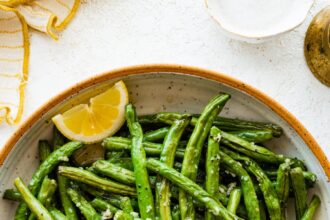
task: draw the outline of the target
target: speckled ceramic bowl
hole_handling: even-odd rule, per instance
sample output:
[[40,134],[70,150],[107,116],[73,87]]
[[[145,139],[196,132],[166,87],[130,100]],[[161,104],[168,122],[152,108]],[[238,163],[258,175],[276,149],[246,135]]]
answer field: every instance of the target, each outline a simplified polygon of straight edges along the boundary
[[[322,204],[315,219],[330,219],[330,214],[328,209],[330,201],[330,188],[327,180],[330,175],[330,165],[324,154],[316,142],[305,128],[288,112],[276,102],[257,90],[228,76],[219,73],[196,68],[173,65],[143,65],[112,71],[80,83],[55,97],[28,118],[6,144],[0,153],[0,183],[1,195],[5,189],[12,187],[14,177],[21,176],[27,183],[38,164],[37,147],[38,140],[50,138],[53,125],[50,121],[52,116],[69,108],[73,105],[84,101],[107,88],[118,80],[124,80],[130,92],[130,98],[137,108],[139,114],[152,113],[162,111],[199,112],[212,96],[221,91],[229,92],[233,96],[220,115],[273,122],[283,127],[285,133],[282,137],[271,142],[270,146],[277,152],[301,158],[305,161],[309,169],[317,174],[319,179],[314,190],[321,198]],[[16,204],[0,198],[0,219],[12,219]]]

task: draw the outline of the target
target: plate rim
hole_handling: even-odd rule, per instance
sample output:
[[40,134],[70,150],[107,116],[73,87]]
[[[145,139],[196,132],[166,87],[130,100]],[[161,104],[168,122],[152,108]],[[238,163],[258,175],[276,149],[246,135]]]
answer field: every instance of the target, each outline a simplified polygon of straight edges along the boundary
[[297,118],[284,107],[272,98],[259,90],[235,78],[225,74],[215,71],[192,66],[173,64],[144,64],[140,65],[137,65],[119,68],[113,70],[107,71],[89,78],[81,81],[66,89],[50,99],[30,115],[16,130],[7,141],[0,152],[0,167],[2,166],[5,160],[17,142],[35,123],[41,117],[59,103],[80,91],[91,86],[114,78],[130,76],[154,72],[177,73],[199,77],[218,82],[242,91],[255,98],[270,108],[291,126],[303,140],[310,149],[317,159],[322,167],[329,181],[330,179],[330,163],[325,154],[320,146],[311,134],[302,124]]
[[308,10],[303,13],[303,12],[300,13],[304,15],[302,17],[297,23],[293,24],[285,29],[271,33],[265,34],[253,35],[249,35],[245,33],[241,33],[228,28],[227,27],[222,20],[215,16],[214,15],[211,11],[210,7],[209,6],[209,0],[204,0],[204,4],[209,14],[214,21],[227,33],[232,36],[234,36],[246,41],[252,41],[256,42],[269,39],[289,32],[302,25],[302,24],[307,18],[308,14],[315,3],[315,0],[310,0],[308,8]]

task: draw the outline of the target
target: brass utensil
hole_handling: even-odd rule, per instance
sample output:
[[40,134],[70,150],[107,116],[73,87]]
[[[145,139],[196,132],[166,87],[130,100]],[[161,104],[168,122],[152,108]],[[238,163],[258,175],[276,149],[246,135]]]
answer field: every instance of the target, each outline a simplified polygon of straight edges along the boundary
[[325,85],[330,86],[330,5],[329,5],[318,13],[313,19],[307,31],[305,39],[304,51],[306,60],[309,67],[313,74]]

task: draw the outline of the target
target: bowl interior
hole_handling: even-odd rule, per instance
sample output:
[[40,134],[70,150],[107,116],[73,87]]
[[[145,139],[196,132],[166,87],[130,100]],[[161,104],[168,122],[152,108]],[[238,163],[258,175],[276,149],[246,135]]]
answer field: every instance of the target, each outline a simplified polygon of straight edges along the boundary
[[313,3],[313,0],[279,0],[275,1],[253,0],[254,1],[238,0],[234,1],[230,0],[206,0],[207,7],[213,18],[219,22],[223,29],[227,30],[228,32],[243,36],[250,38],[261,38],[284,32],[284,31],[289,30],[295,27],[303,21]]
[[[323,170],[319,162],[302,139],[288,123],[275,113],[270,108],[253,97],[236,89],[224,84],[220,84],[215,81],[185,74],[176,73],[154,72],[149,72],[143,74],[126,76],[122,78],[113,78],[81,90],[77,93],[58,104],[39,118],[37,122],[31,125],[31,128],[20,138],[0,169],[0,193],[1,197],[5,189],[13,187],[13,181],[15,177],[20,176],[27,184],[39,162],[37,148],[38,140],[43,139],[50,139],[52,131],[53,125],[50,121],[52,116],[69,108],[73,105],[79,103],[86,102],[88,98],[102,91],[120,79],[123,79],[127,86],[130,94],[130,100],[136,107],[139,114],[148,114],[163,111],[173,111],[199,113],[211,97],[221,91],[230,93],[232,97],[221,113],[222,116],[238,117],[244,119],[249,119],[273,122],[283,127],[285,135],[267,144],[275,151],[290,156],[295,156],[304,160],[310,170],[317,174],[319,179],[313,192],[317,193],[320,197],[322,201],[322,206],[319,210],[315,219],[330,219],[329,211],[326,209],[330,201],[330,188]],[[0,219],[12,219],[15,211],[16,203],[0,199]],[[289,219],[294,218],[291,213]]]

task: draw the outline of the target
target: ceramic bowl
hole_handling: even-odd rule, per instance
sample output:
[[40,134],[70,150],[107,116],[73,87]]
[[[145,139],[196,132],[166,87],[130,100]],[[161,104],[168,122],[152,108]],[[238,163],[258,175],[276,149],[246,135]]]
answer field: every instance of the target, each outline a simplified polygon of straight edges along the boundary
[[305,19],[309,10],[313,4],[314,0],[279,0],[275,1],[253,0],[245,1],[247,0],[205,0],[206,7],[209,13],[229,37],[240,40],[252,43],[259,43],[289,31],[300,25]]
[[[84,102],[90,97],[103,91],[118,80],[124,80],[130,93],[130,99],[137,108],[138,114],[147,114],[162,111],[174,111],[199,113],[211,97],[221,91],[230,93],[232,97],[220,114],[224,116],[237,117],[244,119],[273,122],[281,126],[284,130],[284,136],[269,143],[269,147],[278,152],[303,159],[310,170],[317,174],[319,179],[313,191],[319,195],[322,201],[321,207],[318,211],[316,219],[330,219],[330,214],[328,208],[330,201],[330,188],[327,180],[330,175],[330,165],[324,154],[316,142],[305,128],[287,111],[276,102],[252,87],[230,77],[219,73],[196,68],[173,65],[143,65],[112,71],[80,83],[55,97],[37,111],[29,118],[24,123],[10,139],[0,153],[0,182],[0,195],[7,188],[12,188],[14,178],[18,176],[22,177],[24,181],[28,182],[32,174],[38,165],[38,159],[37,144],[39,139],[50,139],[53,126],[50,119],[56,114],[65,111],[73,105]],[[0,197],[0,219],[12,219],[16,205],[16,203],[1,199],[2,195]]]

